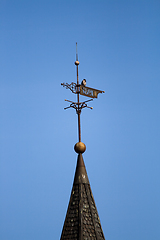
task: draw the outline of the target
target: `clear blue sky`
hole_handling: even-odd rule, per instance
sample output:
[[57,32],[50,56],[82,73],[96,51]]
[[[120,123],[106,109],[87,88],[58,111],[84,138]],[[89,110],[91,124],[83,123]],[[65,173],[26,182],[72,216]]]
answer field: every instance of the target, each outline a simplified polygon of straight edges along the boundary
[[61,232],[70,196],[76,164],[77,155],[72,148],[77,141],[77,117],[74,109],[62,110],[68,105],[63,99],[75,100],[77,96],[60,86],[61,82],[69,82],[76,81],[75,56],[75,43],[78,42],[80,80],[86,77],[88,86],[106,91],[90,104],[94,110],[84,109],[82,113],[82,140],[87,146],[84,158],[91,186],[99,214],[104,233],[107,240],[160,240],[160,234],[160,0],[134,0],[78,1],[30,0],[26,1],[18,0],[13,1],[1,0],[0,5],[0,240],[44,240],[60,239]]

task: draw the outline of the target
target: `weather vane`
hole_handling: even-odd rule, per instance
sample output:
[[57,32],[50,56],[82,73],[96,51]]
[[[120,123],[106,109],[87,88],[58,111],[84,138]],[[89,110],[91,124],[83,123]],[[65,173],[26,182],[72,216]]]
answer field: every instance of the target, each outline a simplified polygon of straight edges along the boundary
[[[61,83],[61,85],[67,89],[70,89],[73,93],[77,94],[77,102],[75,102],[68,100],[65,99],[65,101],[69,102],[71,104],[69,106],[64,108],[65,110],[69,108],[73,108],[75,109],[78,116],[78,132],[79,142],[75,144],[75,146],[74,148],[77,153],[81,153],[85,152],[86,148],[85,144],[81,142],[81,129],[80,120],[80,116],[82,109],[87,107],[88,108],[93,109],[93,107],[90,107],[86,104],[90,101],[93,101],[93,98],[97,98],[99,93],[104,93],[104,91],[99,90],[92,88],[86,86],[86,79],[83,79],[80,85],[79,83],[78,66],[79,66],[78,55],[77,46],[77,42],[76,44],[76,59],[75,63],[77,71],[77,83],[71,82],[73,83],[67,84],[69,83]],[[81,102],[80,103],[79,96],[79,95],[83,95],[87,97],[90,97],[91,99]]]

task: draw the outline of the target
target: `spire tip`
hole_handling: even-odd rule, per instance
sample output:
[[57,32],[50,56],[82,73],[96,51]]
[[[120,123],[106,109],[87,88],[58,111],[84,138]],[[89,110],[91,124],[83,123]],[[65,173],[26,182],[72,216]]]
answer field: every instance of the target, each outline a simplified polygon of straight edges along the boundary
[[78,56],[78,55],[77,42],[76,43],[76,60],[75,65],[79,65]]

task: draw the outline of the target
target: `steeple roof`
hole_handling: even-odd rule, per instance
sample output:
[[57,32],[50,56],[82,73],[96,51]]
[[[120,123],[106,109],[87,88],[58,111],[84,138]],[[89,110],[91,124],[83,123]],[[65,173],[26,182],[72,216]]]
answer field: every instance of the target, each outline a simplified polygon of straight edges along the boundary
[[66,216],[61,236],[60,240],[105,240],[103,232],[98,214],[94,199],[92,193],[86,170],[85,165],[83,159],[82,153],[79,153],[77,161],[77,163],[75,175],[72,189],[70,199]]

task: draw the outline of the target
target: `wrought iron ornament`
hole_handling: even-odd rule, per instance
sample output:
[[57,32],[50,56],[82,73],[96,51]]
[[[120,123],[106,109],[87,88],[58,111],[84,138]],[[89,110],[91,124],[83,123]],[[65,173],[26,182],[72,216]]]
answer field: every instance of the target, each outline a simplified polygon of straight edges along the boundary
[[[105,91],[98,90],[93,88],[87,87],[81,83],[82,84],[78,86],[79,88],[80,86],[80,95],[82,95],[93,98],[97,98],[99,93],[104,93]],[[60,84],[64,87],[66,87],[66,89],[70,89],[73,93],[77,94],[78,92],[77,93],[77,84],[73,82],[70,84],[66,83],[62,83]],[[83,83],[83,80],[82,81]]]
[[[78,67],[79,65],[77,47],[77,42],[76,45],[76,59],[75,63],[77,71],[77,83],[71,82],[73,83],[61,83],[61,85],[67,89],[70,89],[72,92],[73,93],[77,94],[77,102],[75,102],[68,100],[65,99],[65,101],[69,102],[71,104],[69,106],[64,108],[65,110],[70,108],[74,108],[75,109],[78,116],[78,132],[79,142],[81,142],[81,132],[80,117],[81,111],[82,109],[87,107],[88,108],[93,109],[93,107],[89,107],[87,104],[88,102],[93,100],[93,98],[97,98],[99,93],[103,93],[105,92],[97,89],[86,87],[86,79],[83,79],[80,85],[79,82]],[[92,99],[82,102],[79,101],[79,95],[83,95],[90,98]]]

